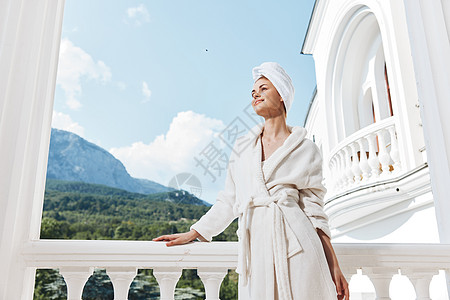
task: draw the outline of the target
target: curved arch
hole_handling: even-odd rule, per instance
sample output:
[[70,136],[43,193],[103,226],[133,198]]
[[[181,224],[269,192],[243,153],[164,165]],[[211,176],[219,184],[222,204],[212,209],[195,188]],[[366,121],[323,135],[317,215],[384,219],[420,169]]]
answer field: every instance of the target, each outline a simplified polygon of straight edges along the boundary
[[[330,31],[328,48],[325,52],[326,61],[324,92],[326,115],[332,125],[328,128],[330,133],[330,148],[332,148],[340,141],[350,134],[359,129],[359,124],[357,107],[358,99],[363,96],[362,88],[357,92],[351,89],[351,85],[355,85],[354,79],[358,76],[362,76],[363,70],[357,68],[356,65],[361,62],[363,54],[370,49],[360,49],[365,46],[374,46],[374,43],[352,43],[352,39],[363,38],[375,40],[378,34],[380,41],[381,49],[386,48],[387,39],[384,27],[385,24],[382,12],[374,1],[355,1],[349,0],[344,3],[336,15],[333,24],[337,24]],[[348,54],[352,47],[354,49],[352,54]],[[351,78],[351,80],[345,80],[345,78]],[[363,82],[358,83],[360,86]]]

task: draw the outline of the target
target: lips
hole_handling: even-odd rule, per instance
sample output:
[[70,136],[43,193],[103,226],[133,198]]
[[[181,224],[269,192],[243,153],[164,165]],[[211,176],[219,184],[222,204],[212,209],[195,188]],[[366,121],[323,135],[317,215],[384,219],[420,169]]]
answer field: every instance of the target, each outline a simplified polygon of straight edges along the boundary
[[255,101],[254,104],[255,106],[261,102],[265,100],[262,99],[259,99]]

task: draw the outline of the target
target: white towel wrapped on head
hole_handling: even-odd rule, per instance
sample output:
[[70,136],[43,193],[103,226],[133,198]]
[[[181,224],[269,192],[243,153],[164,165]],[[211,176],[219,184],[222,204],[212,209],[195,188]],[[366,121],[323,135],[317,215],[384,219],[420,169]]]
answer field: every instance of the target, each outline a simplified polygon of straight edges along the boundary
[[258,66],[253,68],[252,73],[254,81],[255,82],[261,77],[263,76],[270,80],[274,86],[277,90],[284,102],[285,107],[287,112],[288,112],[294,99],[294,87],[291,79],[284,69],[276,62],[265,62]]

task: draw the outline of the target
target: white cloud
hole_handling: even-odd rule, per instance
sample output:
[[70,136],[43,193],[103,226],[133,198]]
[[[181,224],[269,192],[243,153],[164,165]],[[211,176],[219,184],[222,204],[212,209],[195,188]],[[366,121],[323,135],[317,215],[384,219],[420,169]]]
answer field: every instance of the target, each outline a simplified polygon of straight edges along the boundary
[[59,112],[53,111],[52,122],[52,127],[55,128],[64,130],[72,132],[82,137],[84,137],[84,128],[76,122],[73,121],[69,115]]
[[150,99],[152,93],[150,89],[148,88],[148,84],[144,81],[143,80],[142,87],[142,94],[144,95],[145,99],[143,102],[148,102]]
[[133,24],[137,26],[139,26],[143,24],[143,23],[147,23],[150,22],[150,16],[148,11],[144,4],[140,4],[139,6],[135,7],[131,7],[127,9],[127,15],[128,19],[124,21],[127,23],[127,24],[131,22]]
[[81,95],[82,91],[80,80],[84,77],[91,80],[97,80],[103,83],[108,82],[111,78],[111,72],[109,67],[104,62],[99,60],[95,62],[92,57],[81,48],[76,46],[68,39],[64,38],[61,42],[57,78],[57,84],[64,90],[66,98],[66,103],[71,109],[75,110],[80,109],[82,105],[79,99]]
[[124,164],[131,175],[140,178],[146,178],[167,185],[171,178],[177,174],[183,172],[192,172],[200,168],[196,167],[194,157],[198,157],[200,153],[213,138],[226,127],[221,120],[214,119],[191,111],[184,112],[179,112],[173,119],[167,133],[157,136],[153,141],[148,144],[141,142],[135,142],[130,146],[110,149],[110,152]]

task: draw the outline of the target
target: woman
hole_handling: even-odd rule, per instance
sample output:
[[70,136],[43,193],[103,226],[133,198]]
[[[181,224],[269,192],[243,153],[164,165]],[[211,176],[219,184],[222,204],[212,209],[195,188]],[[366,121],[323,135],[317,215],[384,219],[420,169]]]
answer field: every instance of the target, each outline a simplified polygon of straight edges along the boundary
[[264,124],[258,124],[245,135],[237,139],[230,157],[224,189],[218,194],[216,203],[210,209],[199,221],[192,225],[189,232],[156,237],[153,241],[167,241],[166,246],[184,244],[196,239],[203,241],[211,241],[212,237],[222,232],[235,218],[239,216],[239,228],[237,232],[239,241],[238,267],[236,271],[239,275],[239,299],[276,299],[285,300],[296,299],[329,300],[349,298],[348,284],[341,271],[330,240],[330,231],[328,227],[328,218],[323,211],[323,200],[326,190],[322,183],[322,159],[317,146],[310,140],[305,138],[307,130],[298,126],[293,127],[286,124],[286,115],[294,99],[294,90],[291,79],[279,64],[267,61],[252,70],[254,81],[252,93],[252,105],[256,113],[265,119]]

